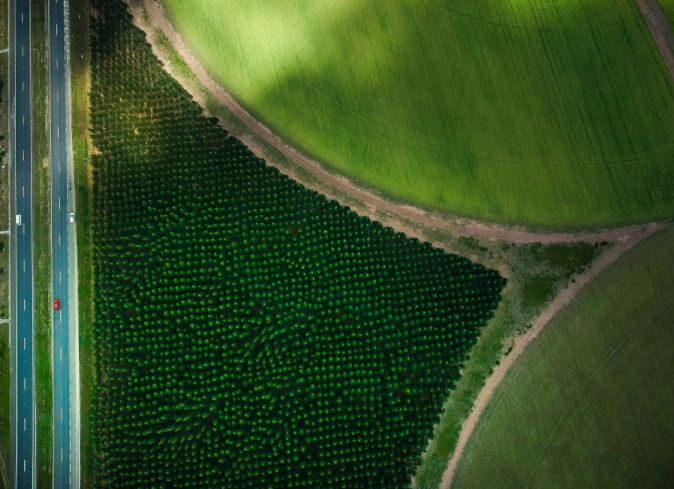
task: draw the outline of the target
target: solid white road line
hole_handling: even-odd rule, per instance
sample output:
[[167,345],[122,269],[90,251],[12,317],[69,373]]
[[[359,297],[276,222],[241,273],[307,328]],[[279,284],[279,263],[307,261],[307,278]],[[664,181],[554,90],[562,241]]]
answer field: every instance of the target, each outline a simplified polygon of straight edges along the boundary
[[26,377],[24,377],[24,390],[26,390]]

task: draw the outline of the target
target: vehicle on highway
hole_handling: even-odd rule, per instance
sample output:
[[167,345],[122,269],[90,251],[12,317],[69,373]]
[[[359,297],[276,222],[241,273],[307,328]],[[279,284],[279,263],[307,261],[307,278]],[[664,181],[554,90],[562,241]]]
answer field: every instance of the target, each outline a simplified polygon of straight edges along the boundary
[[19,214],[17,214],[16,217],[16,225],[19,226],[22,224],[22,216]]
[[75,221],[75,216],[74,212],[71,212],[70,215],[69,219],[70,223],[74,223]]
[[54,299],[53,304],[53,305],[55,311],[60,311],[60,300],[58,299]]

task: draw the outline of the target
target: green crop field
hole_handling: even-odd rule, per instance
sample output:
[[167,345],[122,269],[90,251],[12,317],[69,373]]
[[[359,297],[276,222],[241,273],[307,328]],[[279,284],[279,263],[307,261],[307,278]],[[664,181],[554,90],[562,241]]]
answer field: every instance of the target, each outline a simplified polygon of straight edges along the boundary
[[476,429],[457,468],[453,488],[490,488],[673,487],[674,481],[674,358],[670,350],[674,342],[674,229],[668,229],[631,251],[583,290],[572,304],[551,322],[513,367],[495,393]]
[[210,73],[246,108],[291,144],[332,168],[398,200],[453,213],[496,221],[562,228],[587,227],[653,220],[674,215],[674,137],[674,85],[634,0],[597,1],[563,0],[553,2],[529,0],[488,1],[438,0],[340,0],[325,2],[306,0],[192,0],[162,0],[169,19]]
[[297,184],[252,154],[241,142],[218,127],[164,70],[120,0],[94,0],[91,30],[91,138],[99,153],[93,155],[93,230],[95,362],[95,386],[91,409],[94,432],[96,484],[101,487],[224,487],[231,488],[292,487],[406,488],[467,354],[500,301],[506,281],[496,271],[397,233]]

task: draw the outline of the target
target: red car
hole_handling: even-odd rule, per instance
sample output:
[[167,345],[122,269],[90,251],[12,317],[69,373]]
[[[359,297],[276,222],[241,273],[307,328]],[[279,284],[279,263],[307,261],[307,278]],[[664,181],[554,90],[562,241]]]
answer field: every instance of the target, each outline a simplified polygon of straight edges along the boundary
[[55,311],[60,311],[60,300],[58,299],[54,299],[53,304],[53,305]]

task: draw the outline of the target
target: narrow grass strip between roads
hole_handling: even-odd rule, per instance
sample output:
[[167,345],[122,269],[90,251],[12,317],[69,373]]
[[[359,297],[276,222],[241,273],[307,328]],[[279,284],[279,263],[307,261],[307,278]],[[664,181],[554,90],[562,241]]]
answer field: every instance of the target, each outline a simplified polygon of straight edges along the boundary
[[37,488],[52,488],[52,379],[51,356],[52,343],[51,332],[51,279],[49,145],[48,78],[47,25],[47,4],[45,0],[33,0],[31,4],[32,42],[32,94],[33,116],[32,140],[33,156],[33,260],[34,280],[35,352],[37,431]]

